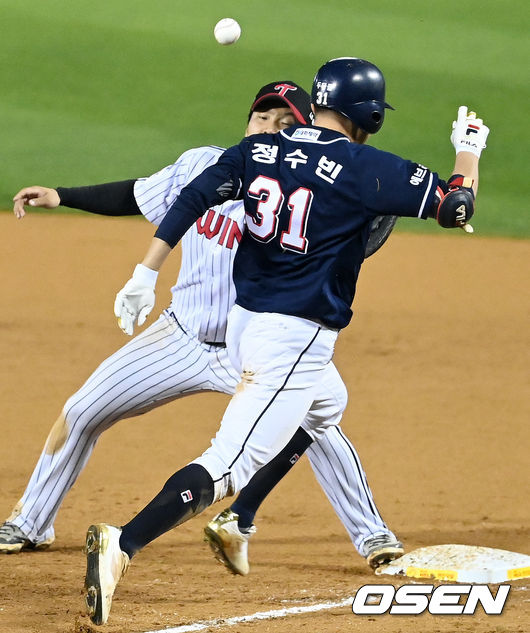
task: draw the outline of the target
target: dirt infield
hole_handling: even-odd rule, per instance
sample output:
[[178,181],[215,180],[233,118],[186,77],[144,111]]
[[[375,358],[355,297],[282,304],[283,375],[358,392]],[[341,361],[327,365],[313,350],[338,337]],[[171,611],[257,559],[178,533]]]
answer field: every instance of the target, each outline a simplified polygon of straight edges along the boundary
[[[487,546],[530,554],[529,503],[528,271],[530,243],[441,232],[435,236],[394,235],[380,253],[367,262],[361,276],[352,324],[340,335],[335,360],[350,392],[343,427],[360,453],[381,513],[409,549],[448,542]],[[91,522],[124,523],[156,493],[169,475],[206,447],[228,399],[225,395],[205,394],[183,399],[141,417],[119,423],[102,437],[91,460],[66,500],[56,523],[57,542],[48,551],[0,557],[0,633],[86,633],[99,630],[111,633],[142,633],[192,623],[322,602],[341,602],[363,584],[379,582],[353,548],[304,459],[268,498],[257,518],[258,531],[250,546],[252,573],[246,578],[229,576],[213,559],[201,538],[203,523],[223,506],[218,505],[152,544],[136,558],[117,591],[108,626],[91,627],[82,603],[84,533]],[[2,247],[0,473],[0,518],[7,516],[22,493],[48,432],[64,402],[102,360],[127,340],[115,325],[112,308],[115,293],[124,283],[153,231],[142,220],[34,214],[19,222],[0,213]],[[353,616],[348,605],[312,613],[211,629],[220,632],[269,632],[458,633],[527,632],[530,628],[530,579],[515,581],[502,616]],[[165,307],[179,256],[174,255],[174,266],[167,265],[158,285],[158,309]],[[382,577],[388,585],[403,582]]]

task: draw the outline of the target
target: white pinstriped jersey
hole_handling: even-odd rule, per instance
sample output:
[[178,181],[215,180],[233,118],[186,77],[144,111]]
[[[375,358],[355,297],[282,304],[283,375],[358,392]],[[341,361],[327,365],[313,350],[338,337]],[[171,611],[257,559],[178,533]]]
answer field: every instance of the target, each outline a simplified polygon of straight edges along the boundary
[[[188,231],[182,241],[182,260],[177,283],[171,288],[172,296],[171,309],[180,323],[189,334],[197,337],[200,341],[223,342],[225,337],[227,315],[235,300],[235,291],[232,280],[233,261],[241,236],[244,219],[244,209],[241,201],[230,201],[208,210]],[[157,227],[182,189],[207,167],[217,162],[224,149],[212,146],[190,149],[182,154],[177,161],[149,177],[137,179],[134,188],[135,197],[142,214]]]

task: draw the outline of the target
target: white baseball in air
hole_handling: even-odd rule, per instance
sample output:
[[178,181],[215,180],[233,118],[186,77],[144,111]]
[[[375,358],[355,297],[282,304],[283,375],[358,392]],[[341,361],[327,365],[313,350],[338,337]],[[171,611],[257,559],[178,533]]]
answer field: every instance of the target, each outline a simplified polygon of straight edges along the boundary
[[235,43],[239,38],[241,34],[241,28],[237,21],[231,18],[223,18],[214,26],[214,36],[218,43],[222,45],[229,45]]

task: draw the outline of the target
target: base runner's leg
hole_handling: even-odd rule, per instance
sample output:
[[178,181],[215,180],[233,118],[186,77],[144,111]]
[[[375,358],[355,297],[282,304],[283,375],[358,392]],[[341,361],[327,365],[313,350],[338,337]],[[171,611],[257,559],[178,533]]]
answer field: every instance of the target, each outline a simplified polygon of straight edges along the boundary
[[161,491],[139,514],[123,527],[119,547],[131,557],[153,539],[196,514],[215,501],[237,492],[248,483],[254,474],[283,449],[302,422],[313,402],[316,388],[332,355],[336,332],[325,330],[313,323],[279,315],[265,316],[244,312],[241,327],[236,334],[231,330],[239,349],[243,378],[225,412],[219,429],[210,446],[202,455],[172,476]]
[[284,449],[270,462],[256,473],[231,506],[231,510],[238,515],[238,525],[240,529],[250,528],[257,510],[267,495],[287,473],[311,444],[314,438],[321,436],[316,434],[310,429],[322,426],[339,424],[347,402],[347,392],[343,382],[333,363],[329,363],[323,371],[315,392],[315,399],[302,425]]
[[304,429],[299,428],[287,445],[277,456],[255,474],[250,481],[242,490],[230,507],[231,511],[237,515],[238,529],[245,531],[253,525],[254,518],[261,504],[272,490],[297,462],[313,441]]
[[237,373],[228,374],[218,362],[215,377],[209,369],[212,353],[180,329],[173,319],[163,314],[155,323],[103,362],[80,389],[66,403],[62,413],[52,430],[23,496],[7,521],[18,527],[31,542],[38,543],[53,540],[53,522],[64,498],[86,464],[101,433],[121,419],[140,414],[186,394],[202,390],[233,392]]
[[[257,510],[267,495],[296,462],[306,450],[317,479],[360,554],[366,558],[373,555],[386,561],[390,555],[394,558],[403,553],[402,546],[386,525],[378,512],[358,455],[354,448],[338,425],[347,402],[346,389],[336,368],[330,363],[320,384],[321,392],[305,420],[304,425],[315,424],[317,417],[325,418],[332,426],[313,442],[308,434],[301,427],[285,448],[270,462],[257,472],[230,507],[213,518],[205,527],[205,537],[216,557],[233,573],[245,575],[249,572],[248,553],[248,540],[256,530],[253,522]],[[370,558],[370,564],[374,565],[375,558]]]

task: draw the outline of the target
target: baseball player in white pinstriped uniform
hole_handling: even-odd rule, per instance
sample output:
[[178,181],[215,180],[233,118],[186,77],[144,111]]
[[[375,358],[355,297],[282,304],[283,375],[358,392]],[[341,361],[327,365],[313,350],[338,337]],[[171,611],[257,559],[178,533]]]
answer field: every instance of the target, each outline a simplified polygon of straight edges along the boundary
[[[53,524],[63,499],[83,469],[100,434],[119,420],[137,415],[188,394],[211,390],[233,394],[240,377],[230,363],[224,346],[227,314],[236,299],[231,277],[233,260],[241,236],[244,214],[242,201],[229,201],[210,210],[187,232],[182,241],[182,259],[178,281],[172,289],[172,303],[153,324],[104,361],[77,392],[69,398],[52,430],[23,496],[8,519],[0,528],[0,551],[11,553],[47,547],[55,538]],[[346,391],[335,368],[330,366],[331,383],[341,387],[321,400],[332,426],[317,443],[299,429],[299,441],[287,446],[267,475],[267,466],[260,471],[262,478],[258,492],[254,495],[252,480],[243,492],[251,499],[259,498],[243,523],[230,508],[208,523],[206,534],[212,548],[234,573],[248,574],[247,541],[253,531],[252,518],[263,498],[306,448],[314,472],[358,551],[374,566],[403,553],[402,546],[384,523],[376,508],[357,454],[337,425],[346,404]],[[23,217],[25,204],[52,208],[61,204],[107,215],[127,215],[141,213],[153,224],[158,225],[182,188],[210,165],[215,163],[224,150],[210,146],[187,151],[174,163],[148,178],[75,189],[32,187],[21,190],[15,197],[15,215]],[[247,132],[275,131],[307,119],[309,96],[293,82],[277,82],[263,87],[253,103]],[[132,325],[124,323],[123,328],[132,335]]]

